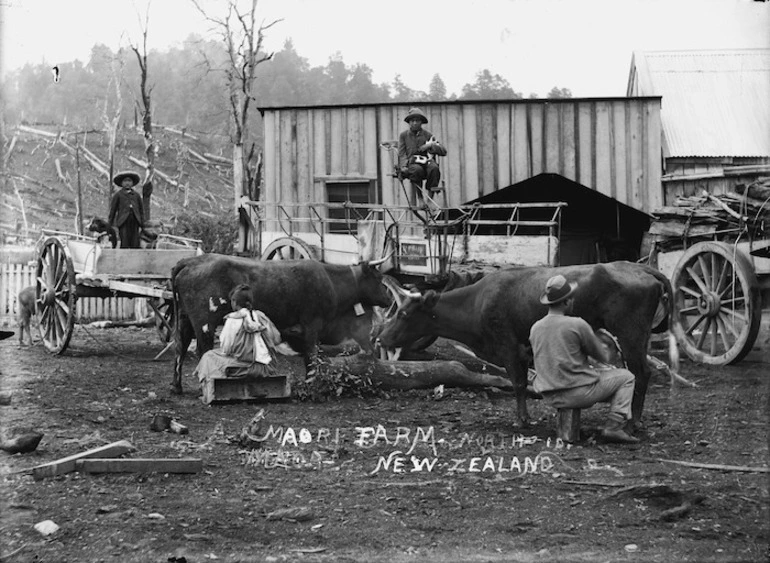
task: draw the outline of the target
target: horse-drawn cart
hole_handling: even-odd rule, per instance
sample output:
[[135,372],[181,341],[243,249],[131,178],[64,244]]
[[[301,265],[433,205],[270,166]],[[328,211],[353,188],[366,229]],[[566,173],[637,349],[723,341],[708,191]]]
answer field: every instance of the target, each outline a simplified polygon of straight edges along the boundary
[[78,298],[85,297],[107,298],[112,297],[145,298],[155,314],[159,335],[162,341],[167,342],[172,334],[173,311],[173,296],[168,284],[171,269],[179,260],[202,253],[200,241],[163,234],[159,235],[154,249],[116,249],[103,247],[95,238],[71,233],[44,230],[39,248],[36,272],[36,303],[40,321],[40,334],[46,348],[50,353],[61,354],[66,350],[72,335],[77,314],[76,303]]

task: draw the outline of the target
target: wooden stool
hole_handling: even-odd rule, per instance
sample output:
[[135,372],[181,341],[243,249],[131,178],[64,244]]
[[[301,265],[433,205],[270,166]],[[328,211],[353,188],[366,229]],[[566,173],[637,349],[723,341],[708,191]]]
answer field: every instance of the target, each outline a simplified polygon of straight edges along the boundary
[[580,437],[580,409],[561,408],[557,410],[558,414],[557,431],[557,437],[565,442],[572,443],[579,441]]

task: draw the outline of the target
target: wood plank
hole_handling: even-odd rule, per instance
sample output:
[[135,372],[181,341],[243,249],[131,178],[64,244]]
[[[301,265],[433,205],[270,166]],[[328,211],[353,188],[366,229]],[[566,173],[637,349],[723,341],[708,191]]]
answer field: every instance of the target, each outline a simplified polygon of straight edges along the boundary
[[595,159],[594,163],[595,171],[595,176],[594,183],[587,185],[605,195],[612,197],[613,188],[612,183],[612,170],[611,166],[612,154],[612,145],[611,108],[608,101],[600,101],[595,103],[595,132],[593,149]]
[[560,159],[561,161],[561,136],[560,132],[561,110],[561,104],[557,103],[555,104],[546,104],[544,107],[543,124],[544,137],[542,141],[544,144],[544,152],[543,170],[546,172],[561,174]]
[[330,131],[331,135],[329,140],[330,146],[329,148],[331,156],[331,165],[330,174],[344,174],[345,172],[343,165],[344,159],[343,151],[345,147],[345,143],[343,142],[344,134],[343,120],[345,108],[333,108],[329,110],[331,115],[331,127]]
[[198,458],[139,458],[113,459],[91,458],[76,461],[75,466],[77,471],[88,473],[198,473],[202,471],[202,460]]
[[141,276],[148,275],[166,278],[170,276],[171,269],[181,259],[196,256],[196,250],[120,249],[103,248],[96,261],[94,274],[124,275],[128,276],[132,275]]
[[[322,174],[328,174],[326,152],[326,131],[324,114],[324,110],[315,110],[312,115],[313,125],[312,124],[313,152],[312,177]],[[321,191],[323,184],[314,181],[312,191],[310,195],[310,201],[323,201],[324,197]]]
[[542,105],[527,104],[529,123],[529,129],[531,148],[531,164],[530,177],[539,174],[545,171],[544,166],[545,144],[544,131],[544,110]]
[[377,121],[375,108],[363,108],[363,169],[363,174],[367,176],[376,178],[377,170],[377,156],[380,149],[377,137]]
[[481,142],[476,141],[479,148],[479,190],[480,194],[486,195],[498,189],[499,185],[496,181],[496,166],[495,162],[497,151],[497,144],[495,128],[496,121],[495,114],[495,104],[480,104],[478,113],[480,120],[481,133],[479,138]]
[[[312,138],[311,129],[312,125],[311,110],[305,109],[299,109],[297,113],[295,142],[297,155],[296,176],[297,180],[296,189],[298,202],[305,202],[312,201],[311,197],[314,181],[311,173],[312,163],[310,142]],[[308,208],[304,206],[296,211],[302,216],[309,217],[309,212]],[[302,225],[301,230],[305,231],[309,230],[310,225]]]
[[576,163],[577,167],[576,176],[576,181],[586,186],[593,187],[594,163],[593,124],[593,112],[591,103],[579,103],[577,110],[578,114],[577,120],[578,128],[576,132]]
[[361,108],[349,108],[346,112],[346,117],[344,125],[346,142],[347,147],[346,156],[343,166],[345,174],[362,173],[363,169],[363,137]]
[[448,201],[449,206],[456,206],[468,200],[463,199],[464,193],[462,187],[464,183],[462,154],[464,150],[464,140],[462,134],[462,116],[461,109],[454,105],[446,105],[446,119],[447,137],[444,141],[448,155],[443,159],[442,170],[442,176],[446,182]]
[[264,189],[264,201],[267,204],[263,212],[263,216],[266,220],[264,227],[268,230],[273,230],[274,226],[270,224],[276,213],[273,205],[277,199],[277,177],[278,155],[276,133],[276,120],[279,112],[266,112],[263,119],[264,127],[264,158],[265,166],[263,167]]
[[479,190],[478,159],[478,142],[476,112],[476,107],[473,105],[464,105],[462,108],[462,127],[461,131],[462,139],[462,155],[465,165],[464,170],[465,172],[461,189],[462,194],[461,201],[469,201],[482,195]]
[[95,448],[31,468],[33,478],[37,480],[74,471],[78,460],[97,457],[102,458],[116,457],[128,453],[135,451],[136,448],[129,442],[124,440],[116,442]]
[[626,135],[628,131],[627,123],[626,119],[627,115],[627,106],[626,102],[612,102],[611,124],[612,128],[611,136],[612,162],[611,170],[612,176],[611,183],[612,189],[611,193],[614,198],[623,203],[633,206],[634,201],[630,201],[628,191],[629,187],[629,183],[627,175],[627,165],[629,158],[627,150],[627,140]]
[[567,178],[577,181],[576,176],[576,145],[577,141],[576,136],[575,123],[576,103],[562,103],[560,106],[561,112],[560,116],[561,130],[561,148],[559,168],[560,174]]
[[512,172],[511,183],[516,183],[531,177],[531,161],[530,157],[531,149],[531,140],[528,133],[528,120],[527,105],[521,104],[514,104],[511,106],[512,154]]
[[511,103],[501,103],[497,105],[496,120],[497,144],[496,155],[497,171],[497,190],[512,185],[511,176],[512,155],[511,152]]
[[652,100],[645,103],[645,121],[644,128],[646,145],[642,148],[644,156],[643,162],[644,170],[644,190],[648,197],[646,205],[642,210],[648,213],[666,203],[664,190],[661,181],[662,169],[659,155],[662,156],[660,100]]
[[644,156],[643,152],[644,146],[644,122],[642,117],[643,101],[630,101],[628,105],[629,114],[628,119],[629,128],[627,134],[628,166],[627,170],[628,192],[631,204],[635,209],[646,210],[650,207],[648,201],[650,196],[644,186],[644,169],[642,164]]

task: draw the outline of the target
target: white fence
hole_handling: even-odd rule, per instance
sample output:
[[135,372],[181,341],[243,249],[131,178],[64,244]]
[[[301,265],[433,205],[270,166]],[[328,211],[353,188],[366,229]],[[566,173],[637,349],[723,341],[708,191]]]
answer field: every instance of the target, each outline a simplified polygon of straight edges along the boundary
[[[2,263],[0,267],[0,320],[5,324],[14,324],[18,316],[19,307],[18,302],[18,294],[24,288],[35,284],[36,265]],[[100,320],[136,320],[136,316],[134,299],[126,298],[82,298],[77,300],[77,322],[84,323]],[[142,307],[140,313],[147,308]]]

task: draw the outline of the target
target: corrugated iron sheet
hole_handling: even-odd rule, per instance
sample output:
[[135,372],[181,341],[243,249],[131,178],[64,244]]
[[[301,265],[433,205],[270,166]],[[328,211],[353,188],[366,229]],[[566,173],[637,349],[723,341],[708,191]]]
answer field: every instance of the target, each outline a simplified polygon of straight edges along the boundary
[[664,138],[663,147],[665,157],[770,157],[770,49],[653,52],[634,52],[627,95],[639,96],[660,95],[662,99],[661,117]]

